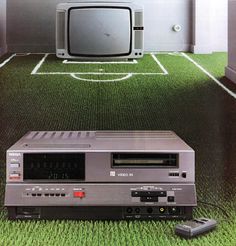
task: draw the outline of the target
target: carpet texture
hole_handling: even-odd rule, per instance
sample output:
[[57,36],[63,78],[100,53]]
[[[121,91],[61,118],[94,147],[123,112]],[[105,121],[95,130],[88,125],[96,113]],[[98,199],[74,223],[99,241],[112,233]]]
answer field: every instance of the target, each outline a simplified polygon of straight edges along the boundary
[[[196,152],[196,180],[197,192],[199,201],[210,202],[223,208],[229,214],[228,219],[222,210],[214,207],[199,203],[194,213],[195,217],[203,216],[213,218],[219,221],[218,229],[204,236],[188,241],[180,238],[174,234],[174,227],[179,221],[164,221],[132,222],[122,221],[118,222],[62,221],[44,221],[16,222],[8,221],[6,217],[6,211],[2,208],[0,219],[0,245],[138,245],[207,245],[219,245],[232,246],[236,245],[236,149],[236,99],[230,95],[192,63],[179,53],[161,54],[154,55],[169,73],[164,76],[164,71],[151,55],[147,55],[136,64],[64,64],[53,55],[49,55],[35,74],[30,74],[45,55],[38,55],[16,56],[5,65],[0,68],[0,142],[1,184],[0,194],[2,207],[4,200],[5,168],[5,151],[25,133],[32,130],[173,130],[189,144]],[[216,53],[211,55],[187,55],[218,79],[235,94],[236,86],[223,77],[227,58],[225,53]],[[91,82],[85,80],[112,80],[121,78],[130,73],[130,78],[114,82]],[[0,57],[0,64],[9,56]]]

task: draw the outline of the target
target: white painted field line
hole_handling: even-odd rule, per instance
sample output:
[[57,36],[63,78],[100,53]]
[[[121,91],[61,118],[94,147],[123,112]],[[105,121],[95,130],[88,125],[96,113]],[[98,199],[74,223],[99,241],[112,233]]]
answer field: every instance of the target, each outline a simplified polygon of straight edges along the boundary
[[[137,73],[123,72],[117,73],[111,72],[105,73],[107,72],[38,72],[41,67],[47,58],[50,54],[51,53],[45,53],[44,56],[35,67],[31,73],[33,75],[69,75],[74,78],[79,80],[95,82],[113,82],[128,79],[134,75],[154,76],[155,75],[167,75],[168,73],[166,69],[164,67],[155,56],[156,55],[151,55],[155,62],[156,62],[163,72],[159,73]],[[115,79],[102,80],[90,79],[82,78],[78,75],[125,75],[124,77]],[[132,64],[136,64],[137,62],[135,59],[133,62],[132,60]],[[104,64],[104,62],[100,62],[97,64]],[[109,65],[112,62],[108,62]],[[91,65],[91,62],[87,62],[90,63]],[[66,61],[62,62],[65,63],[65,62]],[[84,63],[86,62],[81,62]]]
[[114,79],[102,80],[90,79],[78,77],[77,74],[71,73],[71,77],[73,77],[75,79],[83,81],[98,82],[115,82],[124,80],[128,79],[132,77],[132,73],[130,73],[125,76],[121,78]]
[[148,75],[146,76],[155,75],[167,75],[163,73],[131,73],[127,72],[119,73],[107,72],[109,73],[103,72],[37,72],[32,75],[69,75],[73,74],[82,75],[125,75],[129,74],[136,75],[145,75],[143,76]]
[[180,52],[176,51],[177,52],[164,52],[158,51],[160,52],[151,52],[156,55],[158,54],[163,55],[179,56],[182,56]]
[[17,54],[14,54],[12,55],[1,63],[0,65],[0,69],[1,68],[4,66],[13,59],[16,55]]
[[165,68],[160,62],[157,58],[152,52],[151,55],[154,60],[159,66],[163,72],[165,74],[163,75],[168,75],[168,72]]
[[[43,64],[47,58],[51,53],[44,53],[44,56],[39,62],[31,73],[31,74],[44,75],[56,75],[73,74],[77,74],[84,75],[82,74],[101,75],[120,75],[129,74],[124,72],[122,73],[112,73],[92,72],[38,72],[38,71]],[[134,75],[165,75],[165,73],[131,73]],[[156,58],[157,63],[160,67],[160,65],[162,66]]]
[[[36,51],[35,53],[31,53],[29,54],[36,55],[45,55],[45,53],[41,53],[39,52],[37,53]],[[55,53],[54,53],[46,53],[50,55],[52,55],[50,54],[55,55]]]
[[37,72],[45,61],[49,54],[50,53],[46,53],[42,59],[40,61],[35,67],[31,73],[31,75],[37,74]]
[[133,61],[107,61],[99,62],[101,61],[71,61],[65,60],[61,63],[66,64],[136,64],[138,63],[137,60],[134,59]]
[[16,53],[16,56],[20,56],[21,57],[30,55],[32,53]]
[[219,86],[226,92],[235,99],[236,99],[236,93],[235,93],[230,90],[225,86],[217,79],[210,73],[199,64],[186,54],[185,53],[181,53],[183,56],[197,67],[210,78]]
[[[0,68],[7,64],[7,63],[15,57],[21,57],[31,55],[45,55],[45,53],[16,53],[12,55],[3,62],[0,64]],[[54,53],[48,53],[48,55],[51,54],[56,54]]]
[[13,54],[5,60],[0,64],[0,68],[2,68],[4,66],[14,58],[14,57],[19,56],[27,56],[31,54],[29,53],[16,53],[14,54]]
[[159,54],[168,55],[173,53],[177,53],[179,52],[174,52],[160,51],[154,51],[150,53],[157,55],[155,54]]

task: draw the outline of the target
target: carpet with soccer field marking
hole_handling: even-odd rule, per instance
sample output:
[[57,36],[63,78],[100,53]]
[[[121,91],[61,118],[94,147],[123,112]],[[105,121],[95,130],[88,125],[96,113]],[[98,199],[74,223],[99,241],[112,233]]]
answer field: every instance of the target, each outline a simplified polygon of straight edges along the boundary
[[[121,63],[78,63],[59,60],[52,54],[46,55],[42,54],[16,55],[0,68],[0,143],[1,183],[0,187],[1,207],[4,201],[5,167],[5,151],[25,133],[32,130],[150,130],[173,130],[189,144],[196,151],[196,183],[198,199],[219,206],[225,211],[212,206],[199,203],[194,212],[195,217],[207,217],[214,218],[219,221],[218,229],[206,235],[189,241],[180,238],[174,234],[174,227],[179,221],[138,221],[132,222],[122,221],[118,222],[86,221],[43,221],[13,222],[7,220],[6,211],[2,210],[0,218],[0,245],[140,245],[197,245],[201,246],[220,245],[231,246],[236,245],[236,150],[236,101],[235,97],[236,87],[223,76],[227,58],[226,53],[215,53],[211,55],[187,55],[203,68],[212,74],[218,81],[233,93],[229,93],[180,53],[169,54],[147,54],[140,60]],[[0,58],[1,65],[10,55]]]

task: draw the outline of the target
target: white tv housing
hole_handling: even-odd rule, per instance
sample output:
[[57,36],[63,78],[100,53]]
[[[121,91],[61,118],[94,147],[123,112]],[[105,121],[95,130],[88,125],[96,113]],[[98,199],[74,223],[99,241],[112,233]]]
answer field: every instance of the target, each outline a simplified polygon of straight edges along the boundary
[[143,16],[143,7],[129,2],[100,1],[92,2],[88,1],[86,2],[75,2],[61,3],[57,5],[56,20],[56,53],[57,57],[67,59],[100,60],[128,59],[139,58],[143,56],[143,41],[144,37]]

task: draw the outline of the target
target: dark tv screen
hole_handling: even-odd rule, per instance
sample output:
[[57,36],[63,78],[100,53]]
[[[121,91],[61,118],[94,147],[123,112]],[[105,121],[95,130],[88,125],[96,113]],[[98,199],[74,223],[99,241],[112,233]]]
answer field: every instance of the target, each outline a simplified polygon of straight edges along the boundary
[[68,16],[68,50],[70,55],[77,56],[109,56],[119,56],[128,55],[131,53],[132,37],[132,19],[131,10],[127,7],[104,7],[101,6],[97,7],[74,7],[69,9]]

